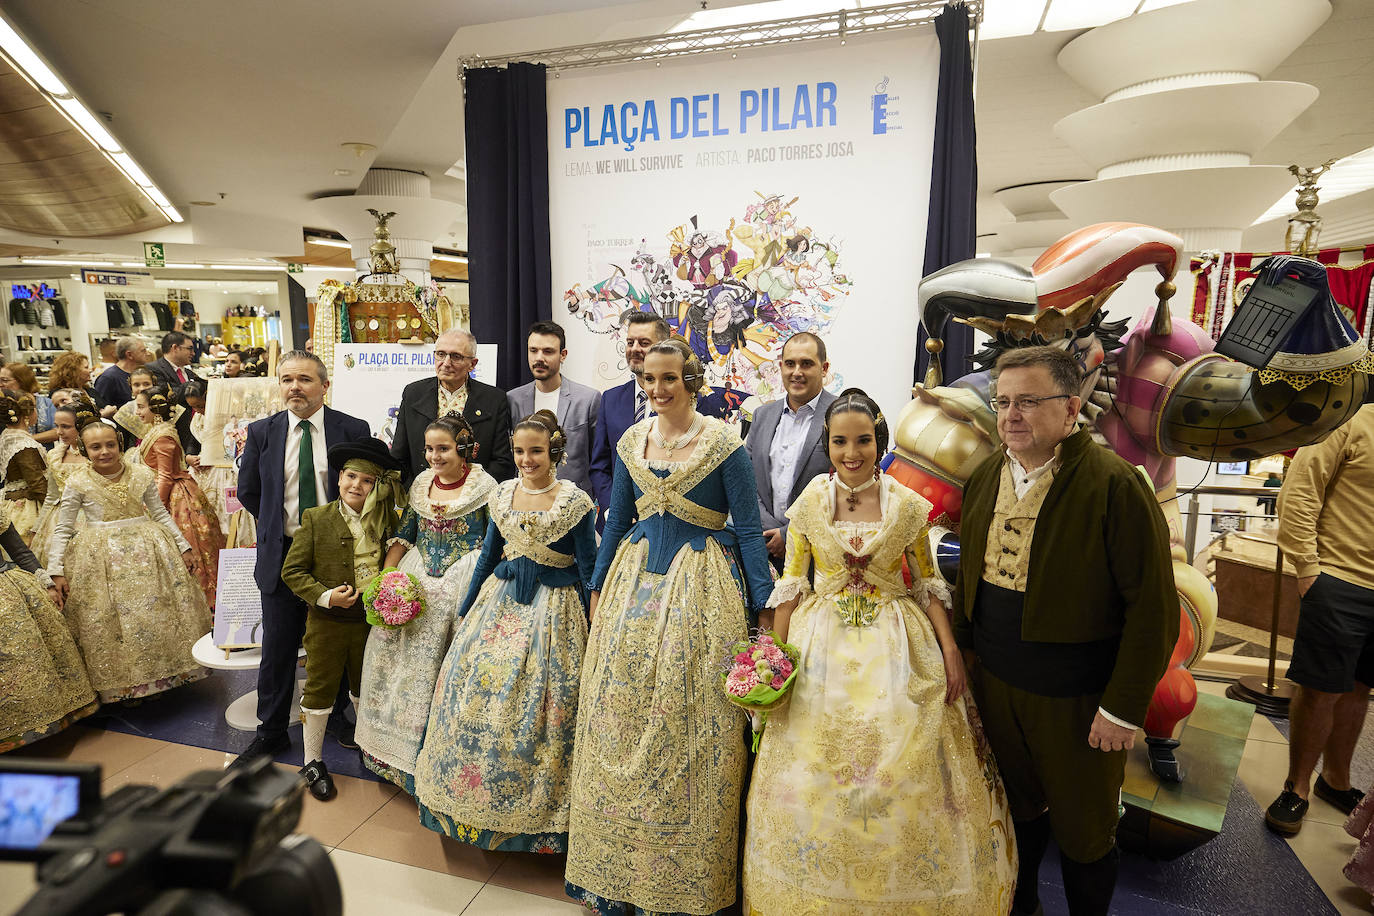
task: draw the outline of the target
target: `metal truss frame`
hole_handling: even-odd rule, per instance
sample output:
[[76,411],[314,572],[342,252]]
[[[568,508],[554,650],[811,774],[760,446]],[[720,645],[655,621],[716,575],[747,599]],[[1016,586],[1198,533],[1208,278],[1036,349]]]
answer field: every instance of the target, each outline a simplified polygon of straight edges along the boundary
[[[909,0],[899,3],[732,26],[556,48],[497,57],[469,56],[458,60],[458,76],[461,81],[465,69],[475,67],[499,67],[518,61],[543,63],[552,71],[635,62],[656,61],[710,53],[729,52],[786,44],[791,42],[830,39],[843,43],[848,37],[931,25],[949,0]],[[982,21],[984,0],[961,0],[969,12],[975,49],[978,29]]]

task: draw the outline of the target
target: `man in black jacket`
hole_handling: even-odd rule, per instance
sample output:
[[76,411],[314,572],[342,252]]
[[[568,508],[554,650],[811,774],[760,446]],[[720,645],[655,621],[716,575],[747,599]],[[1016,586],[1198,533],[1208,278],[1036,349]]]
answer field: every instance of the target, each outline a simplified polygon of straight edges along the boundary
[[478,381],[470,376],[477,363],[475,338],[464,330],[450,330],[440,335],[434,344],[436,378],[413,382],[403,390],[391,452],[402,464],[407,484],[428,466],[425,457],[425,429],[435,418],[451,411],[459,411],[472,427],[477,444],[474,460],[499,482],[516,476],[510,442],[511,420],[506,394],[498,388]]
[[175,394],[179,392],[182,385],[193,377],[198,377],[190,368],[194,352],[194,342],[190,336],[177,330],[164,335],[161,344],[162,356],[147,365],[147,368]]

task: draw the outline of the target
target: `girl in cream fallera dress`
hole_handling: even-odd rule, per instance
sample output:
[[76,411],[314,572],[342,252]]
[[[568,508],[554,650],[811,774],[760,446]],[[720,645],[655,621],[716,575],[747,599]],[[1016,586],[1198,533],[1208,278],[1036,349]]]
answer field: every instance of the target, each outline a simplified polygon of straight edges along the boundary
[[[434,421],[426,431],[427,448],[433,467],[420,473],[413,481],[400,529],[388,546],[387,564],[413,575],[423,586],[428,604],[426,613],[398,628],[372,627],[365,652],[355,737],[367,768],[414,795],[416,758],[420,751],[441,666],[457,625],[459,607],[466,593],[488,525],[487,504],[498,484],[480,465],[466,460],[474,452],[472,431],[460,414],[451,413]],[[436,454],[436,443],[444,447]]]
[[[119,451],[119,432],[106,421],[91,418],[82,427],[81,438],[93,463],[72,475],[61,498],[48,571],[67,590],[66,617],[86,663],[90,679],[102,702],[140,698],[200,679],[208,673],[191,658],[192,644],[211,628],[211,615],[205,596],[183,557],[191,549],[160,499],[156,475],[145,466],[130,466]],[[88,524],[77,532],[76,519],[84,514]]]
[[[1010,816],[1003,787],[967,693],[947,701],[963,680],[948,684],[942,649],[928,611],[949,601],[949,588],[933,569],[928,540],[930,502],[885,475],[858,489],[877,488],[880,521],[846,521],[848,490],[832,476],[815,477],[790,510],[784,576],[775,584],[770,607],[800,597],[785,638],[800,649],[801,660],[790,703],[768,716],[751,781],[743,866],[745,913],[761,916],[865,916],[1006,914],[1010,908],[1017,867]],[[904,557],[914,582],[909,590],[903,578]]]

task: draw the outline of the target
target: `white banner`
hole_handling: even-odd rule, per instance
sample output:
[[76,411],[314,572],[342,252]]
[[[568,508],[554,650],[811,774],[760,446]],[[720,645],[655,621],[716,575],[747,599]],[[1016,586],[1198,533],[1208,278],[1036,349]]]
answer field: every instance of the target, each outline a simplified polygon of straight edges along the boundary
[[[367,421],[374,435],[391,445],[403,389],[412,382],[435,376],[433,344],[417,345],[393,344],[335,344],[330,406]],[[495,385],[497,344],[478,344],[476,350],[478,360],[472,376],[482,382]]]
[[568,329],[568,376],[603,389],[628,378],[618,322],[627,309],[657,312],[690,341],[708,367],[708,382],[771,399],[781,394],[775,360],[787,336],[803,330],[818,334],[827,344],[834,391],[857,384],[893,416],[909,400],[917,333],[915,306],[927,218],[939,52],[933,29],[846,43],[804,43],[774,51],[568,72],[548,82],[551,216],[555,318]]

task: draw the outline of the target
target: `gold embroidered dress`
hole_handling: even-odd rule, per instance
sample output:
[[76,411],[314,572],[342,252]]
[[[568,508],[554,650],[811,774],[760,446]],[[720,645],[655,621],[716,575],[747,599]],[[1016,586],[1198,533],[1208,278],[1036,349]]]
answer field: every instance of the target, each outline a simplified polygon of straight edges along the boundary
[[434,470],[421,471],[411,486],[408,503],[396,536],[388,541],[388,548],[398,543],[408,547],[397,568],[415,577],[425,590],[427,611],[418,618],[398,628],[373,627],[369,634],[363,662],[362,691],[358,699],[355,737],[367,767],[413,795],[415,762],[426,727],[440,669],[455,631],[459,606],[467,590],[487,526],[487,504],[498,483],[477,464],[472,464],[456,496],[447,502],[430,499]]
[[566,885],[569,895],[598,913],[644,912],[710,914],[732,905],[737,897],[739,808],[746,761],[747,716],[725,699],[718,673],[731,645],[747,635],[746,598],[753,609],[766,602],[772,583],[760,526],[752,466],[734,429],[720,420],[705,418],[693,453],[683,461],[648,461],[644,450],[653,419],[631,426],[616,449],[611,500],[596,570],[588,587],[602,590],[583,665],[574,756]]
[[488,506],[492,518],[460,613],[462,617],[439,676],[424,742],[415,767],[415,787],[424,826],[484,849],[552,853],[566,852],[571,769],[579,685],[587,633],[586,612],[578,583],[591,577],[596,557],[595,508],[588,496],[571,481],[559,481],[557,495],[547,511],[521,511],[512,507],[519,480],[500,483]]
[[[207,672],[192,660],[190,648],[211,627],[211,616],[204,595],[180,556],[189,546],[159,498],[156,475],[147,467],[126,465],[120,477],[112,482],[88,466],[73,475],[59,503],[58,520],[50,551],[49,573],[68,578],[69,596],[64,610],[73,634],[85,660],[92,684],[104,703],[157,693],[204,677]],[[84,512],[89,524],[75,533],[75,519]]]
[[0,505],[0,543],[9,559],[0,557],[0,662],[0,754],[59,731],[75,720],[95,711],[99,705],[75,643],[61,612],[48,595],[49,578],[10,523],[8,508]]
[[[947,706],[943,659],[934,629],[922,608],[933,596],[948,604],[949,589],[934,571],[927,537],[930,502],[885,475],[880,479],[881,522],[835,522],[834,482],[818,475],[790,509],[784,577],[776,583],[770,605],[804,595],[791,619],[788,641],[800,649],[802,662],[789,705],[769,715],[750,785],[743,869],[745,913],[766,916],[929,914],[1004,914],[1010,908],[1016,873],[1010,815],[995,764],[970,716],[977,715],[967,697]],[[915,585],[909,591],[902,576],[905,556]],[[807,576],[814,566],[814,589]]]
[[[47,458],[48,490],[43,504],[40,508],[31,543],[31,549],[40,564],[46,566],[49,560],[48,551],[56,525],[58,505],[67,483],[73,474],[90,464],[83,456],[79,461],[69,462],[64,459],[76,453],[60,440],[49,453]],[[78,530],[85,525],[85,516],[78,516],[75,524]]]
[[46,451],[25,429],[7,428],[0,432],[0,468],[4,474],[4,499],[7,505],[10,522],[18,531],[26,544],[30,542],[37,523],[39,509],[45,500],[48,486],[47,476]]

